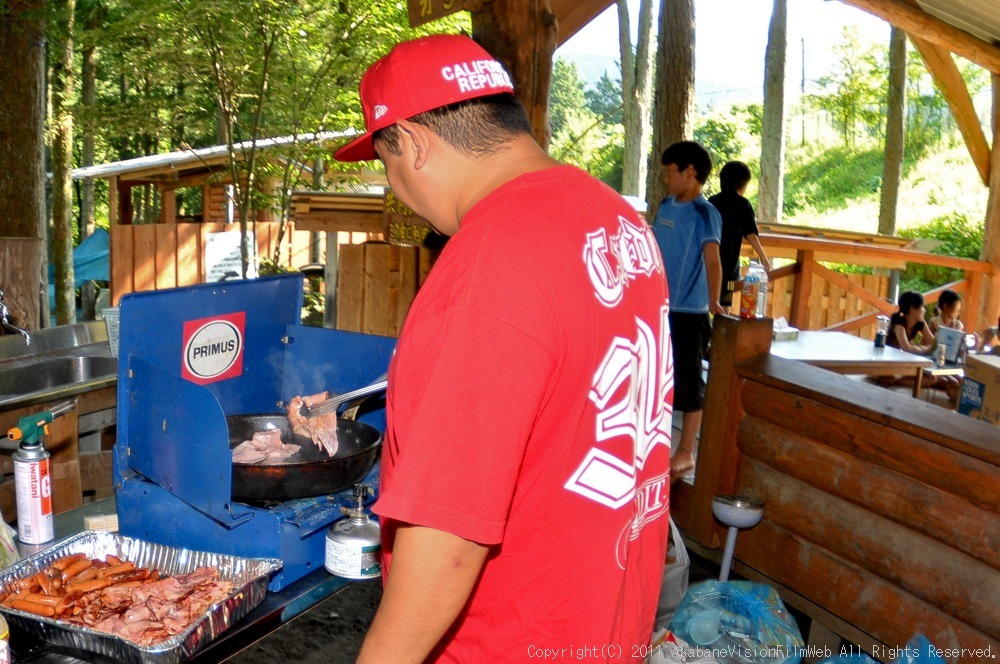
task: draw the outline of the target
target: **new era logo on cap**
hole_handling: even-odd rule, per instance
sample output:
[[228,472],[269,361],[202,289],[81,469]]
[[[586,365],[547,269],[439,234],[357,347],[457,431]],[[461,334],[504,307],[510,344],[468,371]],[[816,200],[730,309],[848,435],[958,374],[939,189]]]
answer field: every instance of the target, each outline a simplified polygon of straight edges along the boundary
[[387,55],[372,65],[362,79],[360,89],[366,124],[366,133],[336,151],[335,158],[342,162],[375,159],[372,137],[374,132],[426,111],[462,101],[490,95],[514,92],[511,80],[501,64],[469,37],[458,35],[434,35],[399,44]]

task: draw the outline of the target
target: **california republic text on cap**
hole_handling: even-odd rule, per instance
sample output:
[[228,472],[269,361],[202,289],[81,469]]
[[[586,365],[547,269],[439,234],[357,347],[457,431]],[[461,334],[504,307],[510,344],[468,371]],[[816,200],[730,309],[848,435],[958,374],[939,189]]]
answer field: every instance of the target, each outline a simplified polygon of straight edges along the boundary
[[472,39],[459,35],[434,35],[398,44],[388,54],[368,68],[359,85],[366,132],[335,152],[335,159],[346,162],[375,159],[372,141],[373,132],[420,113],[454,103],[483,96],[514,92],[510,77],[501,64]]

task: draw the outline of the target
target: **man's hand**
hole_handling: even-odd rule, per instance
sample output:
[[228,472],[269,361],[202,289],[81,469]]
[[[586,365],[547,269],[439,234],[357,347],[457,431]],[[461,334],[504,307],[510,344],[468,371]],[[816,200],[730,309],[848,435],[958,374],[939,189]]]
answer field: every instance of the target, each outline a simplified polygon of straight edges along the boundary
[[489,551],[488,547],[440,530],[419,526],[403,525],[396,531],[391,562],[381,603],[366,637],[357,662],[361,664],[402,664],[423,662],[454,621],[466,603],[477,580]]
[[717,300],[710,304],[710,309],[712,314],[724,314],[728,313],[718,300]]

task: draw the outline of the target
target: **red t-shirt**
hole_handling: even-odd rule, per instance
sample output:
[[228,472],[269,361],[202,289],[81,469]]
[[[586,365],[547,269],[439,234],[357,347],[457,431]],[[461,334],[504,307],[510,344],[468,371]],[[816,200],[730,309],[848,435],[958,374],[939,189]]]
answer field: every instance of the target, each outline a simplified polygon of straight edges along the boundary
[[653,625],[668,536],[669,448],[672,413],[673,372],[667,320],[667,292],[662,260],[650,230],[620,195],[574,167],[562,166],[521,176],[489,194],[464,216],[460,231],[447,244],[407,315],[390,369],[387,431],[377,512],[382,518],[384,567],[391,567],[393,537],[399,521],[440,529],[494,548],[466,607],[429,661],[443,662],[526,662],[557,654],[557,661],[642,661]]

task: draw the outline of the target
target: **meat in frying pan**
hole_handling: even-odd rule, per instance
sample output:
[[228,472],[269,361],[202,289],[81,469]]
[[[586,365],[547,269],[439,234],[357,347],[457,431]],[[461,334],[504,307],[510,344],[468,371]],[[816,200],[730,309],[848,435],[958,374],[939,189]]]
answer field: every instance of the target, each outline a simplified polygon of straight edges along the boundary
[[335,411],[317,414],[307,417],[303,416],[300,411],[303,404],[311,407],[329,398],[328,392],[324,391],[320,393],[303,397],[297,396],[291,399],[288,409],[288,419],[295,434],[309,438],[320,448],[326,451],[331,457],[335,456],[339,446],[337,432],[337,415]]
[[284,444],[281,440],[281,432],[275,428],[262,431],[255,432],[252,439],[244,442],[234,448],[232,455],[234,463],[275,465],[283,463],[300,450],[300,446],[292,444]]

